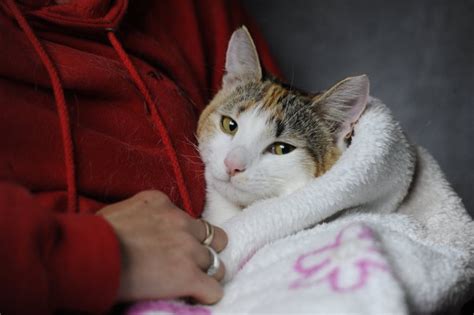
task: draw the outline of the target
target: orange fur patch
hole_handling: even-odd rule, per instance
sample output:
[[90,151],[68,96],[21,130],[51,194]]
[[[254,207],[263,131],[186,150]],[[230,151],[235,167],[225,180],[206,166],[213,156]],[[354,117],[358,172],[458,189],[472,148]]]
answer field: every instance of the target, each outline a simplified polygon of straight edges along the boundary
[[331,149],[330,147],[321,161],[318,161],[316,168],[315,177],[318,177],[322,175],[326,172],[336,163],[339,158],[341,154],[340,150],[335,146],[331,147]]

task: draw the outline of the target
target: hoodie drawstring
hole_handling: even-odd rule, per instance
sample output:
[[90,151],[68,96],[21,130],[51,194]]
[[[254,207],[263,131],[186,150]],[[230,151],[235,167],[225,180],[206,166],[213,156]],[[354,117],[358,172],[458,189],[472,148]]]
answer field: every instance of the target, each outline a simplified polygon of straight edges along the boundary
[[166,128],[148,89],[139,73],[114,33],[112,29],[108,29],[107,35],[110,42],[125,67],[126,68],[135,84],[143,96],[146,103],[147,107],[151,114],[152,122],[157,129],[163,142],[167,154],[170,160],[177,183],[179,191],[183,204],[184,209],[190,214],[197,216],[199,213],[194,212],[192,206],[190,196],[185,183],[182,169],[178,160],[176,151],[172,143],[168,132]]
[[[72,213],[78,211],[78,205],[75,162],[74,157],[74,145],[73,141],[69,114],[64,95],[64,90],[57,70],[52,61],[20,10],[18,8],[14,0],[6,0],[7,5],[44,65],[49,75],[51,81],[60,123],[65,160],[68,207],[68,212]],[[142,95],[151,114],[152,121],[162,140],[176,179],[184,210],[197,217],[198,213],[193,209],[189,192],[185,183],[182,169],[178,159],[177,154],[166,128],[148,89],[139,73],[112,30],[108,29],[107,32],[108,39]]]
[[72,139],[72,135],[70,121],[70,116],[65,102],[64,92],[58,72],[55,66],[23,15],[13,0],[6,0],[8,6],[18,23],[20,27],[26,35],[47,71],[51,81],[59,118],[65,161],[66,173],[68,212],[72,213],[77,211],[77,197],[76,174],[74,155],[74,144]]

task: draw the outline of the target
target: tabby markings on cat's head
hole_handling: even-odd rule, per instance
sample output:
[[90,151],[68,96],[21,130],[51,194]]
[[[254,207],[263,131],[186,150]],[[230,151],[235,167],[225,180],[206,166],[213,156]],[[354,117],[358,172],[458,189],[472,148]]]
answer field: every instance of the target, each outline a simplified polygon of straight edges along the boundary
[[209,189],[214,190],[230,202],[244,207],[260,199],[288,194],[302,186],[315,177],[320,176],[333,166],[346,147],[345,140],[365,108],[368,96],[369,83],[365,75],[345,79],[323,93],[308,93],[289,86],[270,76],[263,76],[256,49],[247,30],[243,27],[234,32],[229,43],[226,62],[226,73],[223,78],[223,86],[201,115],[197,132],[200,152],[205,165],[205,175]]

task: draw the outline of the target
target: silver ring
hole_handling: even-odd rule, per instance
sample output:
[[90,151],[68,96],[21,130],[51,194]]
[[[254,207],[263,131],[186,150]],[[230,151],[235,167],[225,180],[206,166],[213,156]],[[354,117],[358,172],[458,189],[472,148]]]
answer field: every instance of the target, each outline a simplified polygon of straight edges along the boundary
[[202,244],[206,246],[210,246],[213,240],[215,234],[214,227],[208,222],[206,220],[200,219],[204,224],[205,226],[206,234],[205,238],[202,242]]
[[218,255],[214,249],[209,246],[205,245],[205,246],[208,250],[210,254],[212,261],[210,266],[207,270],[207,275],[211,276],[215,275],[218,271],[220,267],[220,261],[218,257]]

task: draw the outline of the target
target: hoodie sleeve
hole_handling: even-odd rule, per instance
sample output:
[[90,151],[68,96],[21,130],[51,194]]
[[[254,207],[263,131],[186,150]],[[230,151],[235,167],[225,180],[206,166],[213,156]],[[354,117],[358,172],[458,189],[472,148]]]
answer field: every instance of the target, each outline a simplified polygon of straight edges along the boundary
[[0,256],[2,261],[0,271],[0,313],[5,314],[25,314],[30,313],[43,314],[58,310],[79,310],[95,313],[103,312],[112,306],[119,285],[120,263],[120,252],[118,242],[110,225],[100,216],[82,214],[55,214],[37,204],[31,194],[23,188],[6,182],[0,182]]

